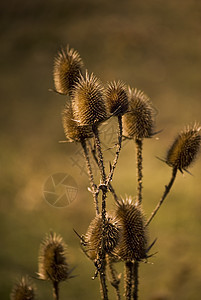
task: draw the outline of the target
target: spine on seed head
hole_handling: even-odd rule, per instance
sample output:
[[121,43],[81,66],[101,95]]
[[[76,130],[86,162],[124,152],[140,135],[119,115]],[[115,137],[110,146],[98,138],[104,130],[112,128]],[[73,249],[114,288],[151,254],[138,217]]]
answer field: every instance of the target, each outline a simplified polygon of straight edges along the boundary
[[59,282],[67,280],[69,277],[70,272],[66,257],[66,251],[67,247],[65,243],[63,241],[62,237],[54,233],[50,233],[42,242],[40,246],[39,257],[39,262],[38,266],[39,270],[38,275],[40,279],[45,280],[50,280],[53,282]]
[[29,277],[27,276],[23,277],[14,285],[14,286],[11,293],[11,300],[32,300],[36,299],[36,291],[35,287],[32,283]]
[[68,45],[65,50],[63,49],[59,52],[55,58],[54,63],[53,73],[54,83],[56,91],[62,94],[71,94],[74,87],[80,77],[81,72],[83,65],[83,64],[82,60],[78,52],[71,48],[71,50]]
[[105,121],[107,117],[107,113],[106,106],[103,94],[103,88],[101,82],[93,74],[89,75],[87,71],[85,77],[81,76],[78,83],[76,85],[72,96],[73,102],[73,109],[75,112],[76,119],[80,125],[91,125],[98,124],[103,121]]
[[62,122],[64,130],[65,135],[68,141],[73,142],[80,142],[85,139],[93,137],[92,127],[89,125],[81,126],[75,119],[75,117],[73,111],[71,102],[67,102],[64,109],[62,113]]
[[141,207],[138,203],[133,203],[132,199],[133,198],[129,197],[119,203],[116,210],[116,216],[121,226],[121,238],[117,248],[115,250],[117,255],[121,260],[126,261],[132,261],[136,260],[139,261],[146,258],[147,248],[147,230],[145,229],[144,218],[143,213]]
[[149,138],[153,135],[154,121],[154,110],[150,100],[142,91],[135,89],[131,89],[129,88],[128,92],[129,106],[129,110],[123,117],[123,135],[129,138],[136,138],[138,139]]
[[115,116],[122,115],[127,112],[128,108],[128,97],[126,87],[126,85],[120,81],[117,82],[113,81],[115,82],[108,83],[105,93],[106,101],[109,113]]
[[174,168],[179,169],[182,173],[182,170],[186,170],[195,159],[200,149],[201,141],[201,127],[195,124],[193,127],[188,126],[187,128],[186,128],[179,134],[178,135],[169,149],[167,153],[166,161],[168,165]]
[[[96,216],[91,222],[88,228],[87,232],[85,236],[86,247],[86,251],[88,256],[91,260],[95,260],[98,256],[101,245],[102,237],[102,217],[100,216]],[[106,236],[104,248],[105,252],[110,256],[112,256],[113,252],[119,241],[120,235],[120,228],[118,223],[116,219],[113,217],[107,215],[106,217],[106,221],[105,228]]]

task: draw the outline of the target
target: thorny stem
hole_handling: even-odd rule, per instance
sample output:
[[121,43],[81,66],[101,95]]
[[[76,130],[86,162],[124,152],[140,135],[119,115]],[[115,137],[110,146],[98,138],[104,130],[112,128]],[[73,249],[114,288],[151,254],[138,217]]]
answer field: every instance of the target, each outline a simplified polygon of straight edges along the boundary
[[116,270],[115,271],[114,266],[112,261],[109,257],[108,260],[108,264],[111,276],[112,277],[110,281],[111,285],[115,288],[116,295],[116,299],[119,300],[121,300],[120,290],[119,286],[120,282],[120,276],[118,276]]
[[132,286],[133,270],[133,263],[131,261],[127,261],[126,263],[125,261],[125,292],[126,300],[131,300],[132,292]]
[[98,129],[96,125],[93,125],[92,127],[93,133],[94,131],[95,143],[96,147],[98,156],[98,164],[101,176],[101,180],[102,184],[101,183],[100,187],[102,190],[102,208],[101,212],[102,218],[102,235],[101,246],[99,251],[99,255],[101,262],[101,267],[99,272],[100,276],[101,289],[102,293],[102,299],[107,300],[108,298],[108,292],[106,282],[105,266],[106,266],[105,252],[104,248],[106,237],[106,232],[105,228],[106,222],[106,201],[107,195],[106,176],[105,169],[104,165],[102,152],[101,145],[99,137]]
[[97,187],[94,181],[94,178],[91,165],[88,151],[85,138],[81,142],[82,147],[84,152],[84,155],[86,163],[87,170],[91,187],[92,192],[94,200],[95,209],[96,211],[96,215],[100,214],[99,213],[98,198]]
[[118,117],[119,130],[118,131],[118,140],[116,152],[114,160],[109,174],[107,178],[106,186],[107,185],[112,181],[112,180],[115,168],[117,164],[118,159],[120,151],[121,151],[122,139],[122,117],[120,114]]
[[138,287],[139,283],[138,279],[139,277],[138,273],[139,267],[139,262],[137,261],[135,261],[133,265],[133,271],[134,275],[133,278],[134,276],[133,281],[134,279],[133,286],[133,298],[134,300],[138,300]]
[[59,300],[59,282],[55,281],[53,281],[53,296],[54,300]]
[[146,226],[148,226],[158,211],[162,204],[169,192],[175,180],[177,173],[177,168],[173,168],[172,170],[172,174],[169,184],[165,186],[165,190],[159,202],[153,211],[151,215],[147,221],[145,225]]
[[142,148],[143,142],[142,144],[142,139],[135,138],[136,147],[136,151],[137,157],[136,156],[137,164],[137,200],[140,205],[142,202],[142,176],[143,178],[142,169],[142,160],[143,162],[142,155]]
[[[108,186],[110,191],[113,195],[114,199],[117,204],[119,204],[119,200],[117,195],[111,183],[111,181]],[[91,152],[96,163],[98,166],[98,157],[97,159],[95,148],[94,150],[89,140],[88,142],[90,147]]]

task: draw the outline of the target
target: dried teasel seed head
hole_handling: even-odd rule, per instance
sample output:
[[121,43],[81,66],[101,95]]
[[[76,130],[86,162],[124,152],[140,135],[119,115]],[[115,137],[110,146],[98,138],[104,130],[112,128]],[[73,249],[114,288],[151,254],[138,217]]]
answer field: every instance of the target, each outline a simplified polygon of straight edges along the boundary
[[40,279],[45,280],[50,280],[53,282],[59,282],[64,281],[69,278],[69,273],[70,275],[69,267],[66,258],[66,245],[63,241],[62,237],[54,233],[50,233],[42,242],[40,246],[39,255],[39,262],[38,266],[39,270],[38,274]]
[[130,87],[128,91],[129,107],[129,112],[124,115],[122,120],[123,122],[123,135],[129,138],[135,138],[140,139],[145,138],[149,138],[153,135],[154,119],[154,110],[149,98],[142,91],[135,89],[130,89]]
[[78,142],[80,142],[85,139],[93,137],[92,127],[88,125],[82,126],[76,121],[75,122],[75,118],[73,114],[72,104],[67,102],[64,109],[62,113],[62,122],[64,130],[65,135],[68,141],[73,142],[73,141]]
[[103,95],[103,88],[99,80],[91,73],[90,77],[86,71],[86,77],[81,76],[79,81],[75,87],[73,94],[73,108],[78,122],[82,125],[92,125],[97,124],[107,119],[107,115],[106,106],[105,101]]
[[182,173],[182,170],[186,170],[195,159],[199,151],[201,143],[201,128],[197,125],[192,126],[194,127],[188,127],[178,135],[172,145],[168,151],[166,159],[167,164],[174,168],[179,169]]
[[[92,221],[89,226],[87,232],[85,236],[86,247],[86,251],[88,256],[91,260],[95,260],[98,256],[101,245],[102,239],[102,217],[100,216],[96,216]],[[115,248],[118,243],[120,234],[120,229],[117,221],[116,219],[112,217],[107,215],[106,218],[105,230],[106,232],[106,238],[105,242],[104,249],[107,254],[112,256],[114,248]]]
[[22,277],[14,286],[12,290],[10,299],[13,300],[32,300],[36,299],[35,288],[30,279],[27,275],[26,277]]
[[55,58],[53,71],[53,75],[55,87],[56,91],[60,93],[65,94],[71,93],[75,85],[80,77],[80,73],[83,66],[83,63],[79,53],[72,48],[70,49],[68,45],[65,50],[63,49],[59,52]]
[[121,260],[126,261],[131,261],[135,260],[139,261],[146,258],[147,246],[147,232],[145,228],[143,212],[139,204],[133,202],[131,197],[123,200],[118,204],[116,211],[116,216],[122,229],[120,242],[119,242],[118,246],[115,251],[117,255]]
[[117,82],[113,81],[115,82],[108,83],[108,85],[105,92],[107,106],[110,113],[115,116],[119,115],[123,115],[128,109],[128,97],[126,87],[126,85],[120,81]]

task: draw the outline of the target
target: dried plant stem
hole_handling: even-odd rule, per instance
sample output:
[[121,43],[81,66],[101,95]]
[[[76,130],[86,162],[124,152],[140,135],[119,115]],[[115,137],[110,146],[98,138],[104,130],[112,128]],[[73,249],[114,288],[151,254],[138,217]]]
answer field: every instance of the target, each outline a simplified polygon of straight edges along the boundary
[[127,261],[126,263],[125,261],[125,294],[126,300],[131,300],[132,292],[132,286],[133,270],[133,263],[131,261]]
[[136,151],[137,157],[136,156],[137,168],[137,200],[140,205],[142,202],[142,180],[143,176],[142,171],[142,160],[143,162],[142,155],[142,148],[143,144],[142,139],[135,138],[136,147]]
[[55,281],[53,281],[53,296],[54,300],[59,300],[59,282]]
[[[111,183],[111,181],[108,186],[110,191],[112,194],[116,203],[119,204],[119,199]],[[95,162],[96,162],[96,163],[98,167],[98,159],[96,155],[96,151],[92,146],[91,142],[88,140],[89,146]]]
[[94,132],[95,142],[97,152],[98,160],[98,164],[101,176],[101,183],[100,187],[102,191],[102,205],[101,209],[102,221],[102,235],[101,248],[99,252],[99,257],[101,261],[101,267],[99,272],[100,276],[101,289],[102,293],[102,299],[106,300],[107,298],[108,300],[108,293],[106,281],[106,272],[105,268],[106,264],[105,252],[104,248],[106,237],[106,208],[107,189],[106,182],[106,176],[102,152],[101,145],[99,137],[98,129],[96,125],[95,124],[92,128],[93,132]]
[[151,215],[147,221],[145,225],[146,226],[148,226],[158,211],[164,201],[170,190],[175,180],[177,173],[177,168],[173,168],[172,170],[172,174],[169,184],[165,186],[165,190],[159,202],[153,211]]
[[95,208],[96,214],[97,216],[99,213],[98,198],[97,187],[94,181],[94,178],[90,161],[88,149],[86,144],[86,140],[84,138],[81,142],[81,143],[83,150],[86,163],[87,170],[90,183],[91,187],[91,189],[93,196]]
[[117,164],[119,156],[120,150],[121,152],[122,138],[122,117],[120,114],[118,117],[119,130],[118,131],[118,140],[116,152],[114,160],[109,174],[107,178],[106,186],[107,185],[112,181],[112,180],[115,168]]
[[135,261],[133,265],[133,276],[134,274],[133,279],[133,299],[136,300],[138,299],[138,289],[139,283],[138,279],[139,275],[138,273],[139,267],[139,262],[137,261]]
[[119,289],[120,281],[120,276],[117,276],[117,273],[115,269],[114,270],[114,265],[111,259],[109,257],[108,260],[108,264],[111,277],[110,282],[113,287],[114,287],[116,294],[116,298],[117,300],[121,300],[120,287]]

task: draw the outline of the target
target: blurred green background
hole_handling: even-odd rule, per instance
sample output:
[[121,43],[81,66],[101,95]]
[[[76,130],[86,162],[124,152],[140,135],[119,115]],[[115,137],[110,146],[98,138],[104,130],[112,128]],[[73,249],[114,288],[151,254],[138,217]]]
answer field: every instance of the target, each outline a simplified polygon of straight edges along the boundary
[[[171,172],[170,168],[156,158],[156,155],[164,159],[167,149],[176,135],[185,125],[200,121],[201,113],[201,2],[196,0],[174,1],[151,0],[147,1],[65,0],[32,1],[18,0],[8,1],[2,0],[0,6],[0,27],[1,45],[0,49],[1,125],[1,170],[0,235],[1,239],[0,256],[0,299],[8,299],[15,279],[22,275],[36,276],[39,244],[47,232],[51,229],[61,234],[68,245],[69,260],[72,266],[76,266],[74,273],[77,277],[63,284],[61,290],[61,299],[99,299],[99,282],[90,280],[94,273],[93,264],[84,256],[79,247],[79,241],[73,231],[73,227],[81,234],[86,232],[89,223],[94,215],[91,195],[87,190],[88,180],[82,169],[84,162],[80,154],[80,145],[59,143],[64,137],[60,114],[66,98],[48,91],[53,85],[52,71],[54,57],[59,49],[67,44],[78,50],[88,70],[94,73],[104,82],[120,79],[131,86],[144,90],[150,97],[157,111],[157,130],[163,130],[160,134],[144,143],[144,208],[147,218],[155,206],[168,182]],[[157,242],[152,251],[158,253],[146,264],[142,263],[140,270],[140,299],[161,300],[171,299],[194,300],[201,299],[201,174],[200,170],[201,158],[189,169],[193,175],[179,174],[171,193],[150,226],[150,241],[157,237]],[[72,205],[59,209],[49,205],[43,197],[43,186],[47,178],[58,172],[64,172],[73,176],[79,187],[78,197]],[[135,151],[133,142],[129,142],[123,147],[113,183],[119,195],[135,195]],[[34,279],[38,289],[38,299],[51,299],[50,285]],[[112,153],[104,150],[105,160],[112,160]],[[114,140],[110,141],[102,134],[103,143],[115,141],[115,128],[113,134]],[[109,206],[114,209],[111,197],[108,198]],[[73,159],[80,163],[81,168],[74,164]],[[111,123],[108,128],[114,128],[115,124]],[[122,273],[123,265],[117,266]]]

